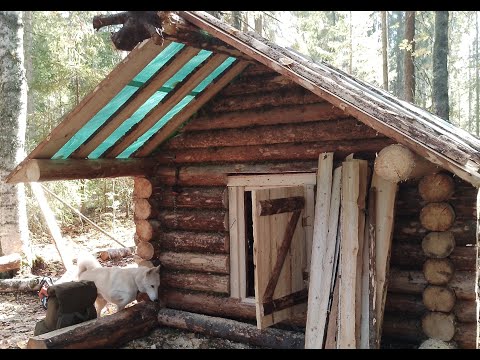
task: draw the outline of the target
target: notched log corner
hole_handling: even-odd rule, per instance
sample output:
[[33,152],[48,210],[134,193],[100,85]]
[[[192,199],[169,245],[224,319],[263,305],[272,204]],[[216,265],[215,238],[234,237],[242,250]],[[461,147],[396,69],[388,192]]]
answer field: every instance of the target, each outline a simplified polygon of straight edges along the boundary
[[127,11],[109,15],[98,15],[94,17],[92,22],[94,29],[98,31],[102,27],[114,25],[124,25],[117,31],[112,33],[111,38],[117,50],[131,51],[139,43],[149,38],[160,35],[162,31],[162,23],[156,11]]

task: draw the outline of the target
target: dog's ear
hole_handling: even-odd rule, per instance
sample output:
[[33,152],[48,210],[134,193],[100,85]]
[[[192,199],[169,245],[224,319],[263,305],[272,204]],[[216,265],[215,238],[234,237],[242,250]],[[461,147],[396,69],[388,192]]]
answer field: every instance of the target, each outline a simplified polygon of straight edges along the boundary
[[155,268],[158,273],[160,274],[160,269],[161,265],[160,264]]

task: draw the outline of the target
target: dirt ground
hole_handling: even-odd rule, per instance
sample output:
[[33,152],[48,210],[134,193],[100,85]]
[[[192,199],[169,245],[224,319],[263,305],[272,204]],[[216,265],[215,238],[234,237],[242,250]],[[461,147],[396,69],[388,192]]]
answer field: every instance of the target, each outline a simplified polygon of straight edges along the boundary
[[[36,322],[44,318],[46,311],[42,306],[37,292],[11,292],[9,293],[0,293],[0,349],[25,349],[29,338],[32,337]],[[162,328],[158,327],[147,336],[133,340],[123,345],[121,349],[242,349],[253,348],[248,345],[218,338],[213,338],[169,328]],[[94,254],[102,250],[122,247],[118,243],[86,223],[85,226],[62,230],[64,238],[75,255],[80,251],[88,251]],[[31,237],[34,256],[44,260],[39,262],[40,266],[33,268],[32,273],[39,276],[49,276],[53,279],[58,279],[66,272],[57,250],[49,234],[37,238]],[[134,246],[133,236],[135,232],[133,222],[125,221],[121,224],[117,224],[114,230],[101,227],[111,234],[125,246]],[[136,266],[132,255],[115,261],[100,261],[103,266]],[[101,316],[107,316],[114,311],[114,307],[109,307]],[[26,274],[17,273],[15,277],[20,278]]]

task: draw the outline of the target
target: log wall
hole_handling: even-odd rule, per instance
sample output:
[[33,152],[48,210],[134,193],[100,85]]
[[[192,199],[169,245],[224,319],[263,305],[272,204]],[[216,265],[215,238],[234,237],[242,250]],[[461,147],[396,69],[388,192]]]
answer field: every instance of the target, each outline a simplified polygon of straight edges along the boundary
[[[383,337],[384,347],[409,347],[418,347],[428,337],[422,328],[422,319],[432,314],[425,304],[430,305],[425,290],[433,285],[425,278],[426,265],[431,261],[448,261],[454,270],[451,279],[436,289],[444,288],[454,293],[454,307],[445,312],[432,312],[448,314],[454,318],[455,334],[451,340],[460,348],[476,348],[476,298],[475,289],[476,275],[477,231],[476,208],[477,189],[457,177],[453,177],[455,191],[446,201],[454,210],[455,218],[453,225],[447,230],[453,233],[455,245],[452,252],[444,259],[432,259],[422,250],[422,241],[431,231],[422,226],[420,219],[421,212],[429,202],[422,199],[419,193],[419,184],[421,180],[410,181],[399,184],[399,191],[397,199],[395,225],[391,258],[391,273],[387,300]],[[446,300],[438,298],[438,302]]]
[[[261,174],[290,172],[316,172],[318,155],[323,152],[334,152],[334,160],[339,161],[353,152],[357,158],[369,160],[371,167],[376,153],[394,142],[347,115],[342,111],[263,66],[251,65],[244,73],[207,104],[173,137],[159,149],[157,156],[160,166],[154,176],[138,179],[134,196],[138,202],[137,239],[149,247],[149,253],[162,263],[162,288],[167,306],[184,310],[237,319],[255,319],[255,307],[229,297],[229,249],[227,176],[237,174]],[[418,214],[422,207],[421,199],[415,200],[416,183],[401,185],[397,210],[398,217],[393,244],[392,263],[400,272],[410,271],[422,274],[421,269],[424,260],[420,244],[423,236]],[[452,259],[464,273],[469,271],[473,260],[470,252],[465,250],[466,244],[476,244],[475,201],[468,196],[474,192],[463,182],[450,202],[459,213],[452,227],[459,248],[453,252]],[[401,298],[392,304],[387,294],[386,312],[392,315],[404,313],[398,308],[403,306],[411,318],[419,321],[423,284],[406,285],[420,290],[388,290]],[[410,345],[415,334],[406,338],[385,330],[385,340]],[[472,316],[470,299],[465,299],[468,309],[458,309],[463,302],[457,302],[455,311],[464,313],[459,319],[467,320]],[[139,231],[153,221],[160,223],[154,231]],[[290,322],[301,330],[306,325],[304,317]]]

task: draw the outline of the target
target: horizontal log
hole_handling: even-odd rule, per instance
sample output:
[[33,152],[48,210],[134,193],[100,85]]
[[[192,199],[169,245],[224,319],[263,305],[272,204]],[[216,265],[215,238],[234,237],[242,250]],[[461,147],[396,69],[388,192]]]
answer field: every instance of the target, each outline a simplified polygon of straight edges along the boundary
[[456,301],[456,297],[454,291],[447,286],[442,286],[430,285],[425,288],[423,295],[423,302],[429,311],[439,311],[447,313],[452,311]]
[[158,208],[154,200],[150,198],[133,198],[134,218],[136,220],[142,220],[151,219],[155,218],[158,214]]
[[301,87],[290,89],[284,89],[280,91],[273,91],[260,94],[247,94],[239,96],[218,97],[211,102],[211,111],[217,113],[243,110],[250,109],[257,109],[265,107],[278,106],[296,104],[300,104],[317,103],[322,101],[321,98],[309,91]]
[[[394,293],[417,294],[422,294],[425,288],[428,284],[424,276],[422,271],[408,271],[402,270],[392,267],[390,271],[390,275],[388,291]],[[457,298],[463,300],[476,300],[475,289],[476,276],[475,272],[461,271],[456,271],[452,279],[447,285],[454,290]]]
[[194,231],[228,231],[228,212],[221,210],[216,211],[214,210],[193,210],[177,209],[176,211],[166,210],[162,210],[158,216],[163,228],[168,229]]
[[[420,319],[411,319],[405,318],[400,315],[394,315],[386,314],[383,325],[383,335],[400,340],[412,342],[420,343],[427,339],[427,337],[423,332]],[[457,323],[455,333],[453,340],[458,346],[459,348],[470,349],[476,349],[476,323]]]
[[281,107],[270,108],[260,112],[257,110],[250,110],[217,114],[209,114],[195,118],[182,128],[182,132],[217,129],[242,128],[253,126],[258,126],[299,123],[315,121],[332,120],[346,117],[343,111],[325,102],[301,105],[293,105]]
[[454,314],[448,314],[440,312],[427,312],[422,318],[422,328],[424,333],[430,338],[437,339],[445,341],[449,341],[453,339],[455,332],[456,322]]
[[204,291],[225,294],[229,293],[229,275],[222,275],[188,272],[178,272],[171,270],[162,270],[161,275],[161,280],[162,286],[166,287],[191,290]]
[[191,208],[214,209],[228,209],[228,192],[226,187],[184,187],[179,190],[179,193],[173,193],[172,188],[168,187],[161,190],[155,195],[155,199],[157,202],[158,206],[166,208]]
[[268,74],[278,74],[278,72],[269,67],[268,67],[263,64],[258,62],[253,62],[255,63],[250,64],[241,75],[241,78],[263,75]]
[[[422,249],[425,255],[429,257],[436,258],[444,258],[450,255],[455,249],[455,239],[453,233],[449,231],[444,231],[440,232],[431,232],[424,237],[422,241]],[[455,268],[460,269],[460,264]],[[459,247],[459,249],[464,249],[463,247]],[[475,252],[477,247],[474,247]],[[458,250],[456,253],[458,254]]]
[[152,260],[153,258],[157,258],[161,252],[159,245],[157,242],[153,241],[151,242],[141,241],[137,244],[136,251],[136,255],[143,259],[144,260]]
[[131,340],[145,336],[154,329],[158,327],[157,313],[159,309],[157,304],[149,301],[136,304],[113,314],[59,329],[36,336],[30,338],[27,343],[27,349],[84,349],[113,348],[118,347]]
[[172,231],[168,232],[163,232],[160,236],[160,245],[162,250],[179,251],[203,252],[220,253],[229,253],[229,238],[228,234],[224,233],[191,232],[184,231]]
[[20,254],[17,253],[13,253],[8,255],[0,256],[0,272],[5,272],[13,270],[19,270],[21,267],[22,259]]
[[168,308],[171,308],[210,315],[235,319],[252,320],[256,318],[256,312],[254,303],[247,303],[235,298],[232,298],[218,295],[214,295],[202,292],[190,292],[173,289],[162,289],[162,298]]
[[291,80],[277,73],[270,73],[257,76],[239,77],[222,90],[222,96],[235,96],[256,93],[261,93],[275,91],[280,91],[286,89],[297,88],[301,86]]
[[[457,219],[472,219],[476,218],[476,203],[477,189],[472,187],[463,186],[461,187],[457,187],[456,191],[447,202],[453,207]],[[408,215],[415,216],[419,216],[421,209],[429,203],[421,198],[416,188],[408,187],[401,187],[400,185],[396,207],[396,214],[402,216]]]
[[30,159],[16,172],[15,176],[8,180],[9,183],[28,182],[35,182],[82,179],[108,178],[113,177],[144,176],[154,172],[156,161],[153,159],[142,158],[142,159],[72,159],[61,160],[41,159]]
[[423,200],[430,202],[436,202],[449,201],[451,197],[455,191],[455,184],[451,175],[444,173],[437,173],[435,174],[431,174],[424,177],[419,181],[418,189],[419,193]]
[[372,139],[380,136],[378,133],[355,119],[350,118],[328,121],[315,122],[296,124],[289,124],[271,125],[259,127],[252,127],[241,129],[224,129],[205,131],[183,133],[171,139],[163,148],[169,150],[191,148],[201,148],[229,146],[248,146],[259,145],[325,141],[336,141],[358,139]]
[[227,185],[227,175],[260,174],[280,173],[287,172],[291,173],[300,172],[316,172],[318,161],[294,161],[296,162],[276,163],[264,163],[260,164],[244,163],[226,164],[222,165],[186,166],[180,167],[179,171],[178,180],[175,175],[175,169],[170,167],[159,167],[157,174],[158,182],[165,184],[172,185],[176,183],[181,186],[223,186]]
[[[430,232],[423,227],[417,219],[413,219],[409,217],[396,217],[393,236],[394,240],[394,243],[399,242],[411,242],[421,244],[422,239]],[[476,220],[456,220],[448,231],[450,231],[454,234],[456,246],[476,245],[476,226],[477,228]]]
[[281,198],[266,200],[261,200],[259,203],[259,216],[265,216],[278,214],[288,212],[293,212],[297,210],[303,210],[305,203],[305,198],[300,196],[298,197]]
[[143,177],[135,177],[134,180],[133,197],[136,198],[148,198],[152,195],[152,191],[153,187],[152,182],[150,179]]
[[[234,319],[249,320],[253,320],[257,317],[254,302],[245,302],[235,298],[209,294],[202,292],[192,292],[173,289],[164,289],[162,292],[162,297],[167,307],[177,309],[205,314],[208,315],[223,317]],[[304,313],[292,319],[282,321],[281,324],[286,324],[305,328],[306,318],[306,314]]]
[[171,309],[161,309],[158,314],[158,321],[161,326],[166,326],[188,331],[192,331],[209,336],[218,337],[234,341],[246,343],[265,348],[282,349],[303,349],[304,343],[304,335],[300,332],[296,332],[270,328],[260,330],[254,325],[248,324],[233,320]]
[[160,254],[159,258],[162,265],[165,268],[177,270],[188,270],[202,272],[209,272],[223,274],[229,274],[229,256],[224,254],[218,254],[186,253],[182,253],[167,251]]
[[447,258],[441,259],[435,259],[429,258],[424,262],[423,269],[424,276],[429,284],[438,285],[445,285],[449,283],[453,277],[455,272],[455,268],[451,260]]
[[430,162],[423,157],[415,153],[405,146],[401,144],[392,144],[381,150],[376,158],[374,168],[376,173],[383,178],[389,181],[396,183],[410,179],[420,178],[425,175],[430,174],[439,170],[438,166]]
[[154,38],[155,42],[160,45],[163,43],[164,39],[182,43],[199,49],[209,50],[215,53],[226,54],[233,57],[248,60],[252,60],[249,56],[222,41],[216,37],[207,35],[197,27],[186,21],[175,12],[169,11],[158,11],[157,13],[162,25],[162,34]]
[[[394,243],[392,247],[391,260],[391,265],[401,269],[410,270],[422,270],[424,262],[429,258],[424,252],[420,245],[404,243],[396,244]],[[476,267],[477,248],[473,246],[467,247],[456,246],[450,255],[449,258],[453,263],[456,270],[475,271]]]
[[420,212],[420,222],[425,229],[432,231],[445,231],[450,229],[453,224],[455,220],[455,212],[451,205],[446,202],[442,202],[438,203],[429,203],[422,208]]
[[153,219],[147,220],[134,220],[136,228],[136,234],[138,237],[139,241],[147,242],[158,237],[162,229],[161,223],[157,220]]
[[134,254],[136,249],[133,245],[132,247],[117,248],[113,248],[100,251],[97,253],[103,261],[104,261],[123,258]]
[[[393,315],[397,314],[409,318],[413,318],[420,319],[428,310],[425,306],[422,299],[422,294],[412,294],[394,293],[390,292],[387,294],[385,312]],[[455,315],[458,322],[469,323],[475,323],[477,318],[476,313],[476,300],[457,300],[452,311]]]
[[13,292],[31,292],[38,291],[40,287],[39,285],[42,279],[43,278],[39,276],[35,276],[35,277],[3,279],[0,280],[0,293]]
[[392,142],[389,138],[377,137],[377,138],[335,141],[326,141],[303,143],[293,143],[266,145],[240,146],[217,147],[205,148],[180,149],[162,152],[158,157],[159,164],[167,164],[171,163],[173,157],[176,164],[192,163],[225,162],[280,161],[297,160],[301,161],[317,159],[321,153],[328,152],[334,152],[334,159],[343,159],[351,153],[355,153],[358,158],[369,160],[373,160],[378,151]]

